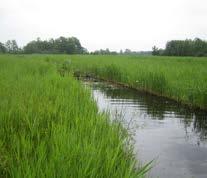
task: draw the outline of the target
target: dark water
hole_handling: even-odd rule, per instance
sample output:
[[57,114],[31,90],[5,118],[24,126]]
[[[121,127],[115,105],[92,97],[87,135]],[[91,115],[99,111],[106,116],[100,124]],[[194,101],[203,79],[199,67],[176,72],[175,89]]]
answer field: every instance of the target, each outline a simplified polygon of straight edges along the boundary
[[97,82],[87,82],[87,85],[90,85],[92,89],[94,97],[97,101],[100,111],[108,110],[112,118],[116,117],[121,118],[125,126],[129,128],[133,135],[135,143],[135,152],[138,160],[141,160],[142,163],[146,163],[155,158],[154,166],[149,175],[150,177],[155,178],[207,178],[207,112],[194,112],[188,109],[183,106],[179,106],[176,102],[171,101],[125,88],[115,87],[109,84]]

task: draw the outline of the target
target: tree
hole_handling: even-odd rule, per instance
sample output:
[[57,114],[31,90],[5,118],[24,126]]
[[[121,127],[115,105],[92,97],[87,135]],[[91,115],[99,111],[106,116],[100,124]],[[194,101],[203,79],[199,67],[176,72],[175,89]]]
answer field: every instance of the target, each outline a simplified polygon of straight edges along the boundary
[[5,45],[7,50],[7,52],[12,53],[18,53],[19,52],[19,48],[16,41],[14,40],[8,40]]
[[0,42],[0,53],[6,53],[7,51],[7,50],[4,44]]
[[11,43],[12,47],[11,45],[12,49],[12,53],[18,53],[19,49],[19,48],[16,41],[14,40],[12,40]]
[[131,52],[131,50],[129,49],[125,49],[124,55],[125,54],[130,54]]
[[159,55],[159,49],[155,46],[153,46],[152,49],[152,55]]
[[153,51],[152,54],[157,55],[161,55],[163,54],[169,56],[207,56],[207,41],[202,40],[198,38],[193,39],[195,40],[188,39],[184,40],[174,40],[167,42],[165,49],[162,51],[159,50],[155,47],[153,47]]
[[55,53],[64,54],[62,53],[69,54],[82,54],[87,52],[87,50],[81,46],[81,44],[79,40],[75,37],[66,38],[62,36],[56,39],[49,39],[48,41],[46,40],[42,41],[39,37],[36,41],[32,41],[27,44],[24,48],[25,53]]

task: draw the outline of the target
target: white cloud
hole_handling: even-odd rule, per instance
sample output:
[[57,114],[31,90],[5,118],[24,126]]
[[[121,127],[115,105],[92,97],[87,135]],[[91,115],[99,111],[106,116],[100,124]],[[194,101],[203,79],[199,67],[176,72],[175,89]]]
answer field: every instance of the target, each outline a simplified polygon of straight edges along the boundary
[[207,38],[207,4],[206,0],[131,0],[1,0],[0,15],[0,41],[4,42],[8,39],[15,39],[22,45],[29,41],[39,37],[43,39],[47,39],[51,37],[55,38],[61,36],[75,36],[79,38],[84,46],[90,50],[105,48],[116,50],[128,48],[135,50],[150,50],[153,45],[164,47],[165,42],[172,39],[180,39],[200,37],[201,38]]

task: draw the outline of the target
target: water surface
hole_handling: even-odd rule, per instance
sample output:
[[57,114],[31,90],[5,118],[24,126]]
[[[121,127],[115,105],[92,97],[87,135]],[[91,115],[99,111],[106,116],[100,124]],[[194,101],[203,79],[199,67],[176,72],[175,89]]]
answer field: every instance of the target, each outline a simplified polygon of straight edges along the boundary
[[134,142],[135,146],[134,150],[136,154],[137,160],[141,160],[142,163],[146,163],[155,158],[154,166],[150,173],[150,177],[155,178],[207,178],[207,113],[199,111],[195,112],[190,110],[183,106],[178,105],[177,103],[166,99],[139,92],[129,89],[120,87],[116,87],[107,83],[97,82],[86,82],[91,87],[93,95],[99,107],[100,111],[109,111],[112,119],[119,117],[123,122],[124,126],[128,128],[133,135]]

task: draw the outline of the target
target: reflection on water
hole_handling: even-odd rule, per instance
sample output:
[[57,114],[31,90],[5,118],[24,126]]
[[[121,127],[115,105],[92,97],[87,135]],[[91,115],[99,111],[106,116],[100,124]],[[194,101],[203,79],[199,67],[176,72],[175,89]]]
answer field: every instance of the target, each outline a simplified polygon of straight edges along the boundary
[[133,137],[135,142],[135,152],[138,159],[145,163],[154,159],[156,160],[153,168],[150,173],[150,177],[169,178],[207,178],[207,113],[199,111],[195,112],[192,111],[183,106],[178,105],[177,103],[166,99],[135,91],[125,88],[115,87],[105,83],[95,82],[88,82],[87,85],[90,85],[92,89],[94,97],[97,101],[98,106],[101,111],[109,110],[112,118],[117,116],[118,113],[124,121],[125,126],[129,127],[134,133]]

